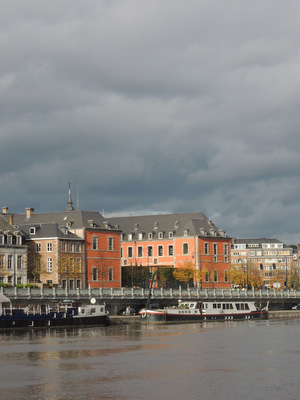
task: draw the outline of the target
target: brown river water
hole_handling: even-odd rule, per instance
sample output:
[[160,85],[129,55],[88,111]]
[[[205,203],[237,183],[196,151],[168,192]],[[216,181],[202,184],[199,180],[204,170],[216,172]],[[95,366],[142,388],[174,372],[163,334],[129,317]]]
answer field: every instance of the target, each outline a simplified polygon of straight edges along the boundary
[[203,399],[207,400],[232,399],[269,399],[276,400],[289,399],[298,400],[300,389],[299,377],[300,357],[300,320],[282,320],[231,322],[216,322],[197,324],[154,326],[126,325],[95,328],[48,330],[0,333],[1,386],[0,399],[20,399],[40,400],[81,399],[97,400],[102,399],[132,400],[139,399],[152,400]]

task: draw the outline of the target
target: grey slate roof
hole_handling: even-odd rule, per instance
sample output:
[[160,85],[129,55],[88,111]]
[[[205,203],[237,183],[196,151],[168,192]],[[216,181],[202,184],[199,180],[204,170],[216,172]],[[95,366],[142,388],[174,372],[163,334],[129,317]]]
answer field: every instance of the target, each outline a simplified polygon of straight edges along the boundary
[[146,235],[152,233],[154,239],[158,237],[158,231],[167,234],[163,237],[167,238],[169,232],[173,232],[174,237],[184,236],[184,231],[188,229],[188,236],[226,236],[225,232],[219,229],[202,213],[183,213],[181,214],[164,214],[140,216],[117,217],[109,218],[107,219],[110,225],[120,230],[127,235],[130,234],[144,233]]
[[72,210],[72,211],[53,212],[45,213],[32,213],[30,218],[26,218],[26,214],[14,214],[14,225],[24,225],[31,224],[31,225],[48,223],[52,222],[56,223],[60,226],[67,226],[69,225],[70,229],[76,229],[89,228],[93,227],[103,229],[107,229],[106,221],[103,217],[99,212],[93,211]]
[[0,232],[5,233],[3,232],[9,231],[11,233],[15,233],[15,234],[20,232],[17,228],[9,224],[9,223],[1,214],[0,217]]
[[[69,239],[84,240],[76,235],[64,229],[64,227],[60,228],[57,223],[46,223],[42,224],[28,224],[18,225],[18,227],[23,234],[25,235],[26,239],[33,239],[54,238]],[[35,234],[30,234],[30,228],[35,227]]]
[[257,245],[276,243],[283,243],[277,239],[273,238],[248,238],[246,239],[235,239],[234,242],[236,244],[247,244],[245,245],[254,244],[259,244]]

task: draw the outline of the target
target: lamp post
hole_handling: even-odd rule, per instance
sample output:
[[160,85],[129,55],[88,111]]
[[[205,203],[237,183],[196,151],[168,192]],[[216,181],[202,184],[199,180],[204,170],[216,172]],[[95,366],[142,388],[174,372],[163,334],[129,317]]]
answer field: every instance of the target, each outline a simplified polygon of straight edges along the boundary
[[287,256],[286,259],[286,283],[285,287],[286,285],[286,291],[288,288],[288,278],[287,263]]

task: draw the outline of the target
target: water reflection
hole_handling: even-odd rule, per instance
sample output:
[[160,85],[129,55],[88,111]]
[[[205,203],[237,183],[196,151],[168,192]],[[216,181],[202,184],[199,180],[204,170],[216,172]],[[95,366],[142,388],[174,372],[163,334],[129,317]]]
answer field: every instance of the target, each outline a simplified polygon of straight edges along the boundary
[[218,322],[198,324],[163,326],[150,326],[130,325],[80,329],[57,329],[20,332],[5,332],[0,335],[0,346],[2,390],[2,398],[17,399],[80,399],[84,398],[97,399],[199,399],[199,394],[207,399],[217,400],[227,398],[259,399],[271,395],[273,400],[281,400],[284,392],[285,398],[297,399],[297,374],[299,363],[298,337],[299,321],[250,321],[248,322]]

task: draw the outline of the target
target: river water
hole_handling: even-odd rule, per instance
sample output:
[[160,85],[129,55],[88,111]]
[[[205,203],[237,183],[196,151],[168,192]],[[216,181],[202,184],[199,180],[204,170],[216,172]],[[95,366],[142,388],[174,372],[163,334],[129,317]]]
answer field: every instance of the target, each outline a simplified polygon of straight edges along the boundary
[[1,386],[0,399],[19,399],[41,400],[80,399],[96,400],[101,399],[133,400],[138,399],[152,400],[203,399],[207,400],[264,399],[280,400],[285,399],[299,400],[300,334],[300,320],[271,320],[267,321],[223,322],[212,322],[200,324],[153,326],[127,325],[96,328],[44,330],[21,332],[8,332],[0,334]]

